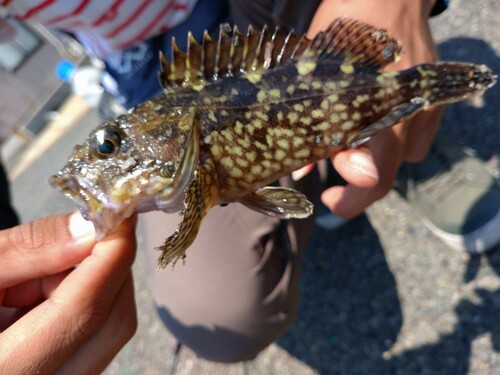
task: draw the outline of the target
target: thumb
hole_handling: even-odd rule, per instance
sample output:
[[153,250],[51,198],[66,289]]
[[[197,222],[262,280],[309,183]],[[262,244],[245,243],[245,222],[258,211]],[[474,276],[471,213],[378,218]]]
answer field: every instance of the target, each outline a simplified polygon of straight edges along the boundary
[[50,216],[9,229],[0,231],[0,262],[2,269],[0,276],[0,288],[6,288],[24,281],[61,272],[80,262],[90,254],[92,247],[95,242],[95,232],[92,224],[84,220],[79,213]]

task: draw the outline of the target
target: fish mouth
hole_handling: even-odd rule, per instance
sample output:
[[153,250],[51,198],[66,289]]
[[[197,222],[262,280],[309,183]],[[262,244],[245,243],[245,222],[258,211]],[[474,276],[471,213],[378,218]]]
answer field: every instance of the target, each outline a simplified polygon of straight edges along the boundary
[[61,192],[75,203],[79,209],[83,217],[87,220],[93,223],[96,233],[96,238],[98,241],[114,231],[122,221],[133,213],[133,210],[125,210],[117,205],[110,205],[98,198],[96,194],[92,192],[91,185],[85,179],[70,175],[60,173],[51,177],[48,182],[52,187]]

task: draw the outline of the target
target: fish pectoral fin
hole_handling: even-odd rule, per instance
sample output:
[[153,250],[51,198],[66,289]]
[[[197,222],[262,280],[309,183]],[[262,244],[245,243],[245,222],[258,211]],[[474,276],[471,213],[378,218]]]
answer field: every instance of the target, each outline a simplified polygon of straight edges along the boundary
[[158,266],[160,270],[172,261],[174,266],[179,259],[184,259],[187,248],[192,244],[196,237],[203,219],[206,215],[208,211],[214,204],[214,194],[211,189],[212,185],[207,182],[211,179],[200,169],[196,169],[190,182],[185,191],[184,208],[181,221],[174,234],[167,238],[165,242],[156,249],[162,252],[158,260]]
[[393,110],[377,121],[365,128],[349,137],[346,143],[351,147],[356,147],[363,143],[373,135],[382,130],[390,127],[413,116],[419,111],[426,108],[429,102],[420,97],[416,97],[409,102],[399,105],[392,109]]
[[313,210],[313,204],[301,193],[293,189],[281,187],[272,187],[268,186],[258,190],[255,192],[246,196],[238,201],[251,209],[267,215],[284,219],[297,218],[306,218],[312,214]]

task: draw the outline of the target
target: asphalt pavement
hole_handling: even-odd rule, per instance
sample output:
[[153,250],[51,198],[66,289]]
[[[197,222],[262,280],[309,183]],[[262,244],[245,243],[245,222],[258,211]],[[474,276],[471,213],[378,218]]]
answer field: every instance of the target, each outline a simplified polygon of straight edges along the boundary
[[[471,256],[450,250],[429,231],[415,211],[393,190],[388,196],[371,206],[365,215],[332,232],[317,229],[307,251],[301,283],[301,302],[296,322],[286,334],[251,362],[233,365],[221,365],[199,360],[187,349],[181,351],[176,374],[452,374],[500,374],[500,246],[484,256]],[[13,199],[23,221],[74,209],[72,203],[50,188],[46,179],[63,165],[75,144],[83,141],[87,134],[101,122],[94,110],[88,110],[78,100],[63,112],[61,120],[74,119],[71,126],[51,127],[31,149],[43,150],[21,159],[9,167],[15,178],[12,184]],[[454,0],[449,10],[432,21],[434,35],[439,45],[439,51],[443,60],[461,60],[488,64],[498,75],[500,71],[500,2],[496,0]],[[105,374],[165,374],[172,364],[175,341],[158,319],[148,287],[147,273],[140,250],[135,266],[136,294],[139,318],[139,331],[108,367]],[[475,149],[484,161],[500,157],[500,83],[486,93],[483,106],[461,103],[448,106],[439,135],[446,140]]]

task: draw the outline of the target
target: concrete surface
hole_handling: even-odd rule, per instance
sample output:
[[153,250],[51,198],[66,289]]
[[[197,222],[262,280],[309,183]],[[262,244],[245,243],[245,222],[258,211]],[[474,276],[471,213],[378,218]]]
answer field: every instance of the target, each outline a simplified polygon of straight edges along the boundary
[[[302,299],[297,319],[288,333],[262,353],[256,360],[245,364],[221,365],[198,360],[189,350],[181,351],[176,374],[451,374],[500,374],[500,251],[493,251],[487,255],[474,257],[450,250],[429,232],[411,207],[392,191],[388,196],[368,209],[367,215],[352,221],[336,232],[317,231],[308,249],[301,284]],[[433,22],[433,28],[443,59],[485,63],[500,73],[500,2],[496,0],[453,0],[450,10]],[[71,210],[72,204],[47,186],[47,177],[63,165],[74,144],[83,140],[88,132],[99,123],[96,113],[90,110],[82,115],[75,126],[70,128],[20,172],[13,182],[14,202],[24,221],[36,218],[46,214]],[[135,337],[119,354],[107,369],[105,374],[166,374],[172,363],[175,341],[157,318],[148,288],[146,271],[140,255],[135,268],[139,329]],[[500,155],[500,84],[486,94],[484,108],[477,108],[465,102],[448,107],[440,133],[448,140],[475,148],[482,159],[487,160]]]

